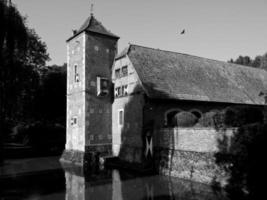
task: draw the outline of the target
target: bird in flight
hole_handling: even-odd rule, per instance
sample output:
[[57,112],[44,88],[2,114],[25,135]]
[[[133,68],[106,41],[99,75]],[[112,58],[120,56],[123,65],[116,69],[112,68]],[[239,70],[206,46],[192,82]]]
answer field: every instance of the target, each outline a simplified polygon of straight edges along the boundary
[[185,34],[185,30],[184,28],[180,34]]

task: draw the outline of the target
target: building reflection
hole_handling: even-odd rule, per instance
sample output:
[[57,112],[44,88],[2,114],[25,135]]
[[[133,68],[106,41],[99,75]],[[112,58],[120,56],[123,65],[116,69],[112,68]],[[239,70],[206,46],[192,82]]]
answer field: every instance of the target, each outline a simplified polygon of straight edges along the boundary
[[77,175],[73,173],[66,171],[65,170],[66,188],[66,195],[65,199],[68,200],[84,200],[85,198],[85,178],[82,176]]
[[144,176],[138,177],[134,175],[116,170],[103,170],[93,174],[88,174],[84,175],[80,170],[65,169],[66,189],[65,200],[72,200],[98,199],[105,200],[143,200],[166,199],[181,199],[188,200],[195,199],[206,200],[210,199],[214,200],[219,199],[224,199],[222,194],[214,193],[210,187],[206,185],[163,176]]

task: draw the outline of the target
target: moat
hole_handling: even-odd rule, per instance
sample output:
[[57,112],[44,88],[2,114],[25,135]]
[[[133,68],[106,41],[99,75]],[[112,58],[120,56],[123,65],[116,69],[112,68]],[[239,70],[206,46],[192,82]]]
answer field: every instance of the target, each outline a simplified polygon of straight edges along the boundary
[[141,175],[131,172],[122,171],[115,169],[96,169],[84,176],[81,169],[77,168],[69,167],[63,169],[59,161],[59,157],[43,157],[41,158],[32,158],[16,160],[6,160],[4,166],[0,167],[0,187],[1,185],[0,196],[0,200],[19,199],[26,199],[33,200],[41,199],[58,200],[62,199],[69,200],[95,199],[100,200],[117,200],[136,199],[140,200],[151,199],[183,199],[187,200],[200,199],[206,200],[210,199],[215,200],[220,199],[224,199],[221,193],[216,193],[207,185],[191,182],[171,177],[156,175]]

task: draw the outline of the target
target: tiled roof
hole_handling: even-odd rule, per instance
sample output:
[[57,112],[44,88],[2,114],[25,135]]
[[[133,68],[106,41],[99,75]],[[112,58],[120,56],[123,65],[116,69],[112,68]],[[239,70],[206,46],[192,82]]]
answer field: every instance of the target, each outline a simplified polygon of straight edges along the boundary
[[84,31],[87,31],[97,33],[104,35],[111,36],[109,37],[119,38],[118,36],[112,33],[103,26],[101,22],[99,22],[92,14],[91,16],[87,18],[87,19],[83,24],[77,31],[76,34],[69,38],[67,41],[71,40],[73,38],[79,34]]
[[202,101],[222,102],[244,104],[264,104],[264,98],[259,95],[261,91],[265,90],[267,86],[267,72],[263,70],[210,59],[184,54],[145,47],[134,45],[130,45],[128,49],[124,54],[127,54],[137,72],[138,75],[147,94],[151,98],[161,98]]

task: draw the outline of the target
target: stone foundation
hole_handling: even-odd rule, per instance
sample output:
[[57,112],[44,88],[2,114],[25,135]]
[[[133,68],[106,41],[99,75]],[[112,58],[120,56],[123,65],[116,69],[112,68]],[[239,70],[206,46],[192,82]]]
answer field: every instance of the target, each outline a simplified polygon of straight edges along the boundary
[[169,149],[163,148],[155,148],[155,165],[159,173],[159,174],[177,177],[193,181],[209,184],[216,182],[218,182],[222,185],[224,185],[227,178],[227,176],[224,170],[220,168],[216,165],[215,160],[214,153],[186,151]]
[[64,150],[64,151],[60,159],[60,162],[65,163],[71,164],[73,165],[80,166],[86,169],[89,168],[98,166],[105,163],[101,162],[103,157],[112,155],[112,148],[111,144],[106,144],[108,145],[102,145],[86,146],[85,148],[85,152],[76,150]]
[[84,162],[84,154],[86,154],[82,151],[74,150],[67,150],[65,149],[60,159],[60,162],[65,163],[73,164],[74,165],[83,166]]

